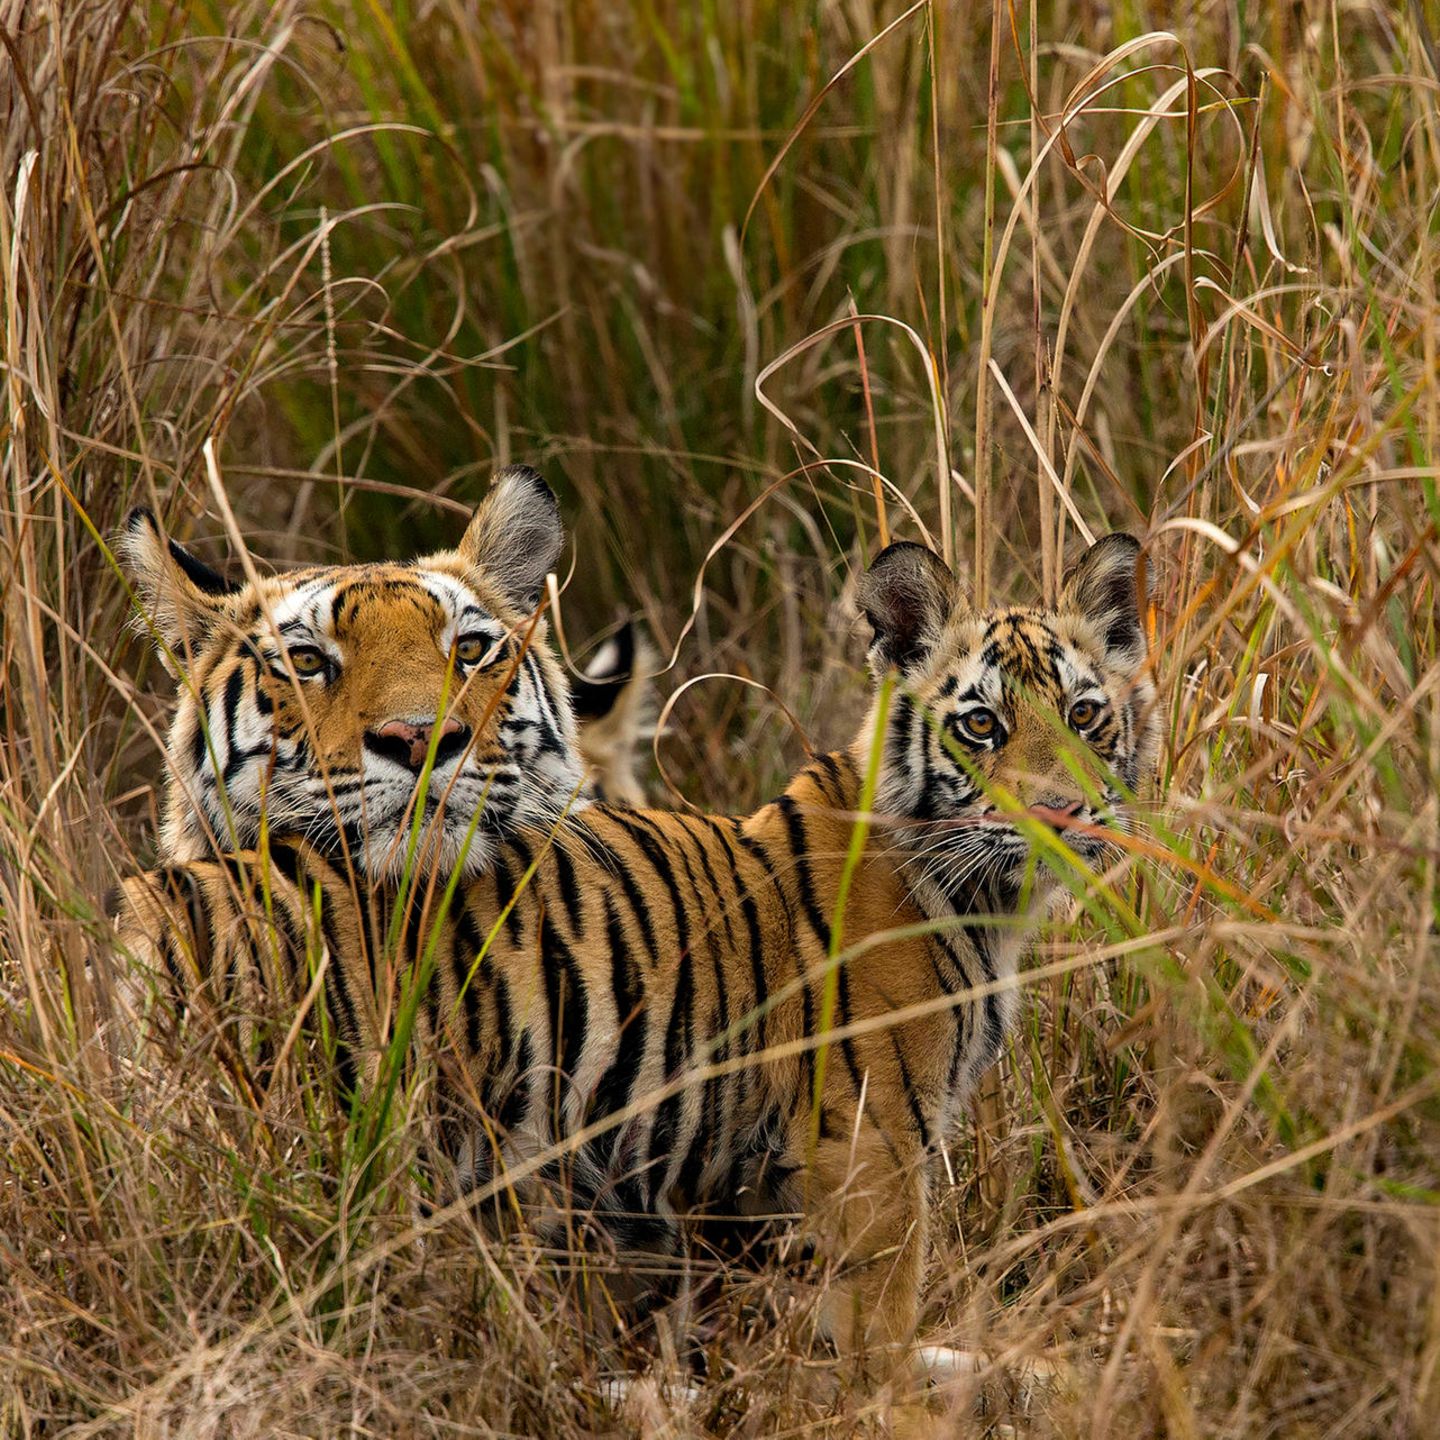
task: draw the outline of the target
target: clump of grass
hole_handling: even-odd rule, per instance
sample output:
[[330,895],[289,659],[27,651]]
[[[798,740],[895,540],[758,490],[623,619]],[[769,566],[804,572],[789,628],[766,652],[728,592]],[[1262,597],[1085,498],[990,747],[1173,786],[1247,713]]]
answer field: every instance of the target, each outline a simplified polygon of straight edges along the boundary
[[[878,541],[877,486],[896,534],[930,532],[993,599],[1051,594],[1081,525],[1145,533],[1159,585],[1154,638],[1169,740],[1124,873],[1099,882],[1038,951],[1023,1024],[956,1154],[926,1331],[984,1358],[938,1397],[959,1424],[1032,1434],[1424,1435],[1440,1416],[1436,879],[1440,840],[1436,604],[1440,317],[1434,238],[1436,38],[1422,6],[1275,7],[1051,6],[920,6],[901,23],[858,6],[520,5],[1,7],[0,266],[4,325],[0,743],[0,1428],[19,1435],[356,1433],[742,1431],[870,1424],[865,1396],[815,1398],[798,1343],[804,1310],[759,1278],[716,1301],[702,1398],[657,1385],[617,1416],[599,1386],[618,1349],[592,1319],[596,1260],[493,1247],[462,1222],[417,1233],[405,1149],[420,1101],[407,1097],[360,1215],[337,1184],[344,1128],[324,1106],[267,1112],[199,1040],[164,1069],[101,1044],[124,967],[98,918],[98,896],[152,854],[165,684],[124,631],[127,602],[99,539],[139,499],[204,544],[221,535],[200,455],[212,440],[235,514],[264,555],[383,554],[436,540],[499,460],[532,459],[558,482],[579,534],[568,634],[640,608],[684,677],[722,671],[767,684],[820,742],[840,742],[863,689],[844,601],[847,579]],[[662,746],[683,791],[718,808],[746,808],[773,788],[800,752],[775,704],[713,679],[679,697]]]

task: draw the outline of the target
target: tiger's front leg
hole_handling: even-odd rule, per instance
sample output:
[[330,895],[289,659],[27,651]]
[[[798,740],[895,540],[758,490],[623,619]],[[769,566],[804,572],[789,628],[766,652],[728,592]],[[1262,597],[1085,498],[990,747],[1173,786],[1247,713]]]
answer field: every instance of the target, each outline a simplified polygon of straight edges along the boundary
[[929,1209],[925,1156],[920,1145],[895,1143],[867,1119],[853,1135],[818,1141],[808,1169],[804,1227],[821,1257],[834,1262],[837,1272],[822,1306],[822,1324],[846,1363],[857,1365],[866,1382],[877,1385],[909,1377],[928,1245]]

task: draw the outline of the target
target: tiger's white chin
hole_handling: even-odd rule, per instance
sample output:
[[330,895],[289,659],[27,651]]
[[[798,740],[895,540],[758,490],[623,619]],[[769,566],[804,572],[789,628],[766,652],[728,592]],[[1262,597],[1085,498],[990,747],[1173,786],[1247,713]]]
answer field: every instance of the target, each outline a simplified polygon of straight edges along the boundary
[[462,822],[447,817],[438,829],[433,822],[421,828],[419,834],[412,837],[411,830],[387,833],[372,831],[365,835],[352,859],[373,883],[398,884],[408,876],[435,874],[447,882],[452,875],[462,880],[475,879],[493,868],[500,842],[494,834],[480,826],[472,826],[467,818]]
[[[462,881],[477,878],[492,869],[501,845],[514,820],[503,807],[482,806],[479,814],[452,803],[439,812],[431,801],[418,827],[409,807],[381,805],[355,816],[339,814],[328,803],[318,808],[292,803],[232,810],[229,816],[219,815],[210,822],[223,850],[247,850],[259,847],[262,836],[306,841],[374,882],[395,884],[408,875],[437,873],[445,880],[456,874]],[[168,837],[170,853],[190,860],[210,854],[213,842],[194,822]]]

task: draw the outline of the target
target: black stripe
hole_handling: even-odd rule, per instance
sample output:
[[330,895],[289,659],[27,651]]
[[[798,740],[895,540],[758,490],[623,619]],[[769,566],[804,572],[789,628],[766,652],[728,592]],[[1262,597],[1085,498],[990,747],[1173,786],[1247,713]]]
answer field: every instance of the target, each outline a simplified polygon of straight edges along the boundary
[[[358,1070],[352,1049],[361,1032],[345,972],[346,951],[334,929],[334,905],[327,903],[333,886],[326,883],[327,877],[317,877],[320,883],[321,901],[319,908],[321,932],[330,955],[324,988],[327,1008],[337,1036],[336,1061],[342,1090],[352,1096],[358,1092]],[[290,846],[282,844],[271,847],[270,854],[272,867],[290,881],[297,893],[302,916],[310,915],[308,875],[302,872],[299,854]],[[295,957],[297,976],[305,956],[303,951]]]
[[529,1032],[522,1027],[516,1054],[516,1072],[511,1088],[499,1107],[495,1117],[496,1126],[502,1135],[515,1131],[524,1117],[531,1081],[532,1056]]
[[[746,1009],[759,1011],[754,1024],[740,1040],[742,1047],[763,1053],[766,1047],[768,985],[765,964],[764,942],[759,923],[758,908],[748,886],[742,876],[738,857],[722,826],[714,825],[713,832],[727,852],[748,936],[748,952],[753,990],[752,1003]],[[748,839],[737,831],[738,838],[746,845]],[[748,1044],[751,1033],[754,1037],[753,1048]]]
[[[499,1035],[499,1050],[496,1069],[502,1071],[511,1060],[514,1049],[515,1039],[509,983],[504,973],[496,973],[491,991],[493,995],[496,1013],[496,1025]],[[489,967],[490,961],[488,956],[482,968]]]
[[551,698],[545,687],[542,673],[533,649],[526,652],[524,664],[528,667],[537,693],[537,704],[545,723],[539,729],[539,744],[541,753],[565,755],[567,748],[560,740],[560,727]]
[[[693,982],[690,954],[685,951],[680,957],[665,1040],[665,1083],[670,1083],[679,1078],[691,1052],[693,1017]],[[679,1115],[685,1096],[683,1087],[670,1095],[660,1104],[648,1147],[649,1170],[647,1177],[648,1198],[653,1205],[655,1198],[655,1181],[665,1173],[678,1129]]]
[[412,892],[407,898],[403,922],[403,929],[409,972],[414,983],[424,982],[423,999],[431,1031],[436,1037],[437,1043],[441,1043],[440,1026],[441,1021],[437,981],[439,964],[431,965],[428,975],[422,973],[428,937],[433,931],[425,925],[425,908],[422,895]]
[[[791,796],[785,795],[777,802],[784,818],[795,859],[795,875],[807,919],[817,935],[823,955],[828,962],[833,937],[830,927],[820,910],[808,859],[809,847],[803,816]],[[839,1019],[842,1027],[849,1027],[851,1016],[848,967],[842,964],[837,967],[838,983]],[[857,1093],[863,1089],[863,1080],[851,1038],[847,1037],[840,1042],[843,1057]],[[806,1034],[816,1035],[807,984],[802,988],[806,998],[805,1013]],[[803,964],[797,953],[797,965]]]
[[[631,954],[621,921],[610,894],[606,892],[603,897],[606,922],[606,935],[611,961],[611,986],[617,1016],[618,1040],[613,1060],[597,1084],[594,1099],[594,1111],[599,1118],[616,1113],[629,1103],[632,1089],[643,1065],[648,1029],[648,1020],[640,976]],[[618,1153],[626,1126],[616,1127],[611,1144],[612,1155]]]
[[242,694],[244,677],[242,666],[236,665],[227,677],[221,693],[221,705],[223,721],[222,733],[226,741],[226,757],[223,769],[223,778],[228,781],[238,767],[240,760],[236,753],[237,744],[236,732],[238,709]]
[[[607,842],[603,842],[615,861],[610,868],[619,881],[639,927],[652,966],[658,962],[658,953],[652,919],[649,909],[633,877],[624,857],[614,853],[613,848]],[[604,813],[612,822],[617,818],[613,812],[605,809]]]
[[806,917],[820,942],[820,947],[828,957],[831,943],[830,927],[820,909],[808,860],[808,842],[803,819],[793,798],[787,794],[781,796],[776,803],[784,819],[794,860],[793,870]]
[[712,1074],[705,1083],[701,1106],[701,1118],[691,1132],[684,1156],[677,1172],[676,1185],[686,1199],[698,1196],[700,1177],[719,1137],[719,1127],[717,1123],[719,1086],[722,1077]]
[[[1000,997],[998,992],[991,991],[983,997],[982,1011],[987,1057],[997,1057],[1004,1043],[1005,1034],[1000,1012]],[[966,925],[963,930],[978,954],[985,983],[993,983],[996,978],[993,960],[990,954],[987,937],[983,927],[976,925]]]
[[197,708],[192,720],[193,727],[188,742],[188,749],[192,767],[198,774],[203,768],[207,753],[206,737],[205,732],[208,725],[208,711],[206,721],[202,725]]
[[563,939],[555,925],[541,922],[541,966],[546,990],[552,1030],[552,1046],[565,1081],[573,1083],[587,1036],[588,1003],[573,953]]
[[627,814],[612,813],[610,818],[632,838],[644,854],[668,893],[673,911],[679,951],[683,955],[689,954],[691,947],[689,918],[665,850],[668,839],[652,822],[638,812]]
[[[517,898],[520,881],[529,865],[523,864],[518,875],[513,873],[505,855],[501,853],[496,857],[495,874],[497,914],[505,911],[505,931],[511,945],[517,948],[521,945],[521,930],[519,904]],[[521,848],[517,836],[512,842],[512,848]]]
[[919,746],[921,758],[921,779],[919,793],[915,806],[915,818],[931,820],[941,817],[938,805],[939,778],[932,762],[931,748],[939,746],[940,742],[932,732],[929,724],[922,720],[919,736]]
[[[781,883],[778,872],[766,845],[737,828],[737,837],[742,845],[764,868],[784,906],[787,917],[793,923],[793,913],[790,906],[788,888]],[[805,961],[798,942],[792,931],[789,949],[794,956],[803,1014],[803,1035],[814,1035],[815,1020]],[[808,1047],[802,1052],[801,1063],[805,1073],[807,1092],[814,1090],[815,1059],[814,1050]],[[828,955],[828,930],[824,948]],[[779,804],[789,800],[789,796],[782,796]],[[790,806],[793,814],[794,805],[792,800]],[[763,1049],[763,1031],[761,1042]]]
[[[849,966],[842,963],[837,966],[840,1028],[848,1030],[853,1020],[850,990]],[[855,1052],[853,1038],[847,1035],[841,1042],[841,1047],[857,1096],[864,1092],[864,1082]]]
[[[811,768],[818,786],[833,805],[843,806],[845,800],[841,779],[840,770],[835,757],[832,753],[826,753],[819,756]],[[825,781],[820,778],[821,771],[825,775]]]
[[[702,1170],[718,1143],[728,1143],[721,1113],[723,1098],[732,1083],[728,1076],[712,1075],[706,1082],[702,1108],[703,1121],[694,1134],[680,1171],[680,1186],[690,1195],[694,1195]],[[711,963],[715,1012],[714,1018],[706,1016],[704,1032],[705,1036],[724,1035],[730,1028],[730,1019],[723,951],[717,935],[713,909],[701,904],[705,940]],[[686,840],[693,841],[702,861],[706,858],[697,839],[682,822],[674,847],[681,859],[693,895],[700,895]],[[708,1062],[719,1066],[729,1058],[730,1040],[726,1040],[711,1050]],[[714,895],[718,906],[719,900],[714,884],[708,894]]]
[[[174,865],[165,867],[156,878],[172,899],[183,904],[190,932],[192,958],[203,985],[208,980],[214,961],[214,920],[196,877],[189,867]],[[169,966],[174,964],[166,946],[163,951]],[[183,983],[177,973],[174,977],[178,984]]]
[[455,934],[452,945],[452,961],[458,1001],[464,1008],[468,1050],[472,1057],[478,1055],[481,1033],[480,1029],[479,972],[472,978],[471,971],[484,947],[484,939],[469,907],[462,905],[456,920]]
[[[697,899],[702,894],[714,897],[715,908],[724,924],[727,947],[733,951],[736,944],[731,915],[731,906],[723,893],[723,888],[711,865],[703,838],[695,832],[694,825],[706,823],[691,816],[676,816],[675,820],[680,830],[692,843],[704,875],[704,886],[703,891],[695,880],[686,859],[687,872],[696,886]],[[681,844],[682,859],[688,852]]]
[[920,1104],[919,1098],[903,1053],[898,1034],[893,1028],[890,1032],[890,1038],[899,1070],[903,1089],[906,1097],[913,1122],[923,1146],[928,1150],[931,1144],[931,1134]]
[[914,713],[913,701],[908,693],[902,692],[897,701],[889,727],[891,762],[903,781],[907,783],[911,780],[911,770],[909,754],[911,729]]
[[[968,1001],[950,1009],[953,1026],[952,1050],[948,1068],[947,1093],[953,1093],[959,1082],[961,1068],[969,1048],[967,1033],[973,1031],[976,1011],[975,1002]],[[954,974],[953,980],[946,980],[934,957],[933,946],[926,945],[931,955],[931,963],[943,992],[953,995],[972,987],[968,972],[962,960],[956,954],[948,935],[937,931],[930,939],[938,943],[942,952]]]
[[561,839],[557,835],[549,850],[553,857],[555,877],[568,922],[571,937],[578,942],[584,939],[584,916],[574,863]]

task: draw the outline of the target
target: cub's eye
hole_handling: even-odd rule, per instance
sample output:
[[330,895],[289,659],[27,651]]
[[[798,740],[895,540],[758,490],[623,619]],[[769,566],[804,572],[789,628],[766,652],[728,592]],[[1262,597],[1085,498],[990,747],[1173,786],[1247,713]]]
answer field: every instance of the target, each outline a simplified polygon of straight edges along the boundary
[[476,634],[462,635],[455,641],[455,652],[457,661],[464,665],[475,665],[485,658],[493,643],[489,636]]
[[985,708],[978,708],[969,711],[960,717],[959,723],[965,734],[977,741],[987,741],[993,739],[999,731],[999,722],[994,712]]
[[1092,700],[1079,700],[1072,705],[1069,712],[1069,723],[1076,731],[1082,731],[1090,726],[1098,716],[1101,708],[1099,704]]
[[289,649],[288,657],[297,675],[307,678],[323,674],[330,667],[327,655],[317,647],[305,646],[297,646]]

